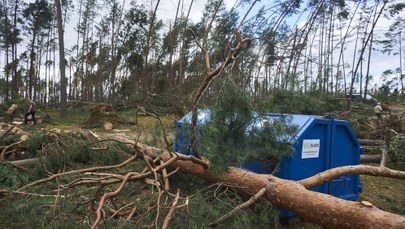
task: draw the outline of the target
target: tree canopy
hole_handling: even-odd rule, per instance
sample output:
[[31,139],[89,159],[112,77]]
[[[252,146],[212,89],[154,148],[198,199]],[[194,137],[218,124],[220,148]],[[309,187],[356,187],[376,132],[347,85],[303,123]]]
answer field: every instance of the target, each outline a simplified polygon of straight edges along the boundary
[[[305,93],[318,91],[326,94],[353,93],[353,90],[364,94],[385,85],[391,90],[403,92],[403,39],[401,23],[405,4],[400,1],[352,1],[348,0],[332,1],[298,1],[282,0],[271,3],[250,0],[238,1],[233,5],[223,0],[209,0],[201,10],[194,1],[178,0],[177,4],[173,4],[176,13],[167,18],[162,17],[162,7],[168,7],[160,1],[145,2],[133,1],[103,1],[99,0],[81,1],[61,1],[62,17],[65,34],[65,47],[67,100],[104,101],[123,100],[128,103],[142,100],[149,94],[175,94],[180,96],[181,102],[187,105],[187,99],[197,88],[198,82],[207,70],[207,60],[212,68],[222,62],[232,48],[236,40],[234,30],[240,30],[242,36],[251,38],[249,46],[233,65],[228,67],[223,72],[232,72],[238,79],[236,83],[256,98],[273,92],[278,89]],[[52,103],[60,100],[61,84],[61,74],[56,65],[60,62],[56,57],[58,53],[55,6],[53,1],[37,0],[27,3],[16,0],[1,1],[1,51],[5,61],[1,62],[0,78],[6,80],[0,98],[5,101],[14,100],[23,97],[31,97],[45,103]],[[392,74],[379,76],[371,65],[386,55],[397,54],[398,65],[385,67]],[[202,17],[196,20],[191,14],[197,11],[202,11]],[[76,28],[72,34],[70,27]]]

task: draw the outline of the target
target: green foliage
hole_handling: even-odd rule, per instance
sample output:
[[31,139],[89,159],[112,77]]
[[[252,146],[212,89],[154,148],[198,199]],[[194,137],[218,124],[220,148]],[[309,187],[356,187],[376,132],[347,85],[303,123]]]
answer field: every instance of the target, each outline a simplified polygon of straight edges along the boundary
[[287,125],[285,117],[270,119],[265,114],[257,114],[252,111],[252,100],[250,96],[231,82],[226,82],[215,103],[211,110],[212,111],[211,118],[204,126],[201,131],[201,138],[198,144],[203,155],[213,162],[213,169],[220,173],[226,171],[229,166],[242,166],[243,164],[252,160],[266,161],[266,163],[270,161],[274,162],[271,166],[275,166],[281,158],[292,153],[292,146],[288,144],[289,136],[294,130]]
[[389,163],[390,167],[395,168],[401,170],[405,170],[405,139],[401,138],[397,137],[399,138],[395,138],[391,143],[388,152]]
[[44,146],[52,141],[52,138],[44,132],[42,131],[34,131],[27,140],[26,143],[26,151],[30,154],[27,154],[31,157],[33,157],[37,156],[38,151],[40,151]]
[[0,146],[6,146],[16,142],[19,141],[19,136],[15,135],[7,135],[3,137],[0,140]]
[[[240,194],[231,188],[214,185],[207,188],[193,195],[193,196],[189,201],[189,212],[182,210],[176,211],[176,217],[172,219],[171,225],[176,225],[176,228],[185,228],[190,229],[205,228],[209,228],[209,224],[213,222],[220,217],[232,210],[238,205],[248,200],[249,197]],[[267,201],[258,201],[248,208],[244,209],[237,214],[220,225],[219,228],[273,228],[275,220],[278,216],[277,210]]]
[[334,97],[321,92],[302,93],[277,89],[274,89],[270,94],[256,99],[255,102],[258,111],[265,110],[271,108],[272,112],[299,114],[310,114],[321,115],[325,113],[343,109],[345,104],[340,102]]
[[84,136],[71,133],[73,134],[59,134],[56,140],[46,145],[41,152],[41,158],[45,158],[43,161],[44,166],[38,165],[34,171],[36,175],[40,177],[46,174],[45,168],[50,172],[55,173],[64,170],[68,167],[73,167],[87,165],[101,166],[117,164],[126,159],[129,154],[125,153],[131,151],[124,144],[115,142],[93,142],[89,140]]
[[27,180],[28,179],[24,176],[22,176],[18,175],[18,170],[14,168],[4,164],[0,164],[0,189],[5,188],[10,188],[14,189],[20,186],[26,182]]
[[[33,195],[10,195],[0,199],[0,210],[2,213],[0,216],[0,226],[3,228],[45,228],[89,228],[86,219],[86,215],[94,211],[88,205],[84,205],[77,201],[84,201],[88,198],[93,196],[97,190],[84,188],[75,190],[66,190],[58,199],[51,195],[57,193],[53,191],[56,187],[51,182],[40,186],[31,188],[31,193],[41,193],[45,195],[40,197]],[[50,194],[48,197],[46,193]]]
[[[39,228],[44,228],[45,221],[43,223],[44,217],[44,213],[49,210],[50,202],[52,198],[34,198],[27,196],[24,197],[18,196],[8,198],[9,204],[12,204],[12,210],[5,210],[2,206],[0,209],[2,209],[2,213],[0,217],[1,225],[13,225],[12,228],[26,228],[30,229]],[[5,203],[0,204],[5,207],[6,207]],[[41,207],[46,205],[47,206],[42,209]]]

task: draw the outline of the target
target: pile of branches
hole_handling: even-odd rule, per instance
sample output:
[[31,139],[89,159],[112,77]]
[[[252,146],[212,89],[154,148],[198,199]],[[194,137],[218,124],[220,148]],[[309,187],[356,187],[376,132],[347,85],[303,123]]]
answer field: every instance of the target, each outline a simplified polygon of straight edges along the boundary
[[[28,137],[25,142],[12,143],[2,148],[5,153],[0,166],[0,210],[5,213],[0,219],[6,225],[49,227],[61,224],[87,228],[98,228],[101,224],[106,227],[115,227],[119,226],[168,228],[170,224],[185,228],[190,226],[186,222],[193,222],[194,226],[202,223],[199,214],[207,215],[212,224],[220,216],[231,210],[248,199],[248,195],[239,194],[234,187],[218,183],[211,184],[187,180],[181,176],[174,176],[180,170],[168,168],[177,160],[190,160],[207,168],[207,162],[196,158],[171,152],[171,159],[165,161],[157,155],[152,155],[139,147],[140,143],[135,139],[130,141],[124,138],[104,139],[92,132],[80,133],[68,133],[55,129],[31,134],[23,131],[17,127],[10,125],[1,132],[2,139],[20,136],[24,132]],[[275,224],[273,219],[277,214],[270,203],[264,202],[251,209],[255,214],[246,212],[245,216],[233,222],[228,222],[230,227],[248,226],[251,215],[255,215],[270,224]],[[25,215],[26,221],[13,217],[9,218],[5,215],[17,215],[20,211]],[[11,154],[31,155],[31,158],[12,157]],[[33,141],[42,143],[34,146]],[[37,154],[26,153],[35,150]]]

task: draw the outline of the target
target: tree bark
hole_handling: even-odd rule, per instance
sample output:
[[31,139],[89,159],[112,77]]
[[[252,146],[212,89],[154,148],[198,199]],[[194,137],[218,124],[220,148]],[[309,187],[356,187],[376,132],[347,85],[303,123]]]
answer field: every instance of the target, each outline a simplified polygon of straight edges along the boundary
[[66,105],[67,97],[66,85],[65,68],[66,63],[65,59],[64,46],[64,34],[62,22],[61,5],[60,0],[55,0],[56,11],[57,17],[58,37],[59,45],[59,62],[60,74],[61,80],[60,78],[61,86],[61,91],[60,116],[64,118],[67,114],[67,109]]
[[380,146],[384,145],[384,141],[380,140],[366,139],[359,139],[360,144],[364,146]]
[[360,155],[360,163],[380,163],[381,161],[381,155]]
[[[212,171],[190,161],[182,161],[178,160],[172,163],[172,166],[178,168],[183,172],[192,174],[211,182],[223,182],[237,187],[241,191],[253,195],[259,192],[262,188],[266,188],[266,193],[262,196],[269,201],[275,206],[293,211],[298,215],[325,228],[405,228],[405,217],[403,216],[383,211],[374,206],[369,207],[357,202],[344,200],[325,194],[311,191],[306,189],[304,185],[299,182],[295,181],[281,179],[271,175],[257,174],[236,168],[230,168],[229,173],[221,176],[214,174]],[[138,150],[155,156],[163,150],[144,145],[137,143]],[[171,160],[172,154],[165,152],[160,157],[165,161]],[[350,173],[362,173],[361,169],[352,169]],[[307,179],[301,183],[310,184]],[[378,171],[374,171],[373,175],[378,175]],[[361,167],[367,171],[366,167]],[[404,172],[399,172],[403,176]],[[338,176],[343,175],[338,172]]]

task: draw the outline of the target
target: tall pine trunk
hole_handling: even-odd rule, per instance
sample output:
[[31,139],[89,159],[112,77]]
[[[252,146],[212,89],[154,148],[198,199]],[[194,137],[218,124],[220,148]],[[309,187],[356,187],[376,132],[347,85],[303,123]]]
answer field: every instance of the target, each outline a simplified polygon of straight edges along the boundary
[[67,105],[66,107],[67,100],[66,87],[65,66],[66,65],[64,49],[64,38],[62,20],[61,5],[60,0],[55,0],[56,11],[57,21],[58,32],[59,50],[59,59],[60,81],[61,86],[60,111],[60,116],[64,118],[67,114]]

